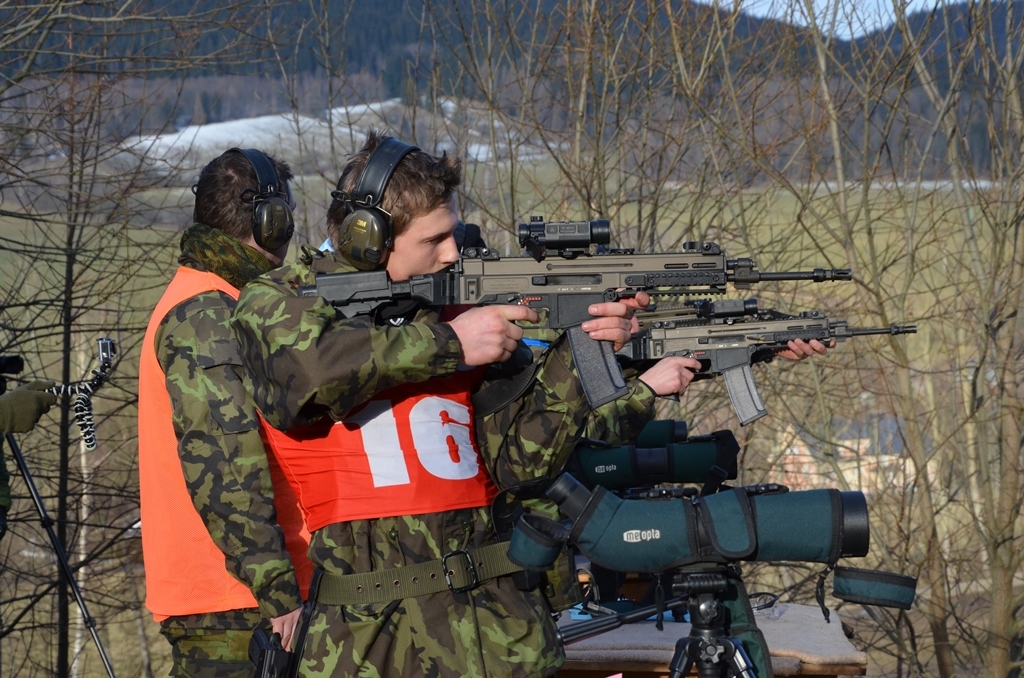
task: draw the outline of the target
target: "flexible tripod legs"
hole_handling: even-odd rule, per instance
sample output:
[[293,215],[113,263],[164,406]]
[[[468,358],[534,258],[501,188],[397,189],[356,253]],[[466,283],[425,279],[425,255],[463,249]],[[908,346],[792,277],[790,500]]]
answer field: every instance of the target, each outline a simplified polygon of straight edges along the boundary
[[96,629],[96,623],[88,611],[82,594],[74,577],[65,552],[53,528],[54,522],[49,516],[42,502],[41,498],[29,472],[20,448],[12,434],[7,434],[6,439],[39,514],[41,519],[41,523],[47,532],[57,558],[58,564],[70,587],[83,616],[84,622],[88,628],[97,647],[109,678],[115,678],[113,670]]
[[699,678],[757,678],[753,664],[739,641],[727,636],[725,630],[725,614],[720,595],[727,590],[728,581],[724,572],[716,571],[706,571],[686,574],[679,588],[687,592],[687,604],[691,626],[690,635],[677,641],[670,669],[670,678],[685,678],[695,666]]

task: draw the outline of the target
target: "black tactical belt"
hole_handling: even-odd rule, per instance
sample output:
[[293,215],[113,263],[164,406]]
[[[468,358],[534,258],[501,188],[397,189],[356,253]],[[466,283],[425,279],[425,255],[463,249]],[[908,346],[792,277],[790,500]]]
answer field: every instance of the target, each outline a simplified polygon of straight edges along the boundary
[[476,549],[457,549],[446,554],[440,559],[408,566],[366,573],[348,575],[322,574],[316,602],[329,605],[343,605],[379,603],[446,591],[459,592],[474,589],[483,581],[514,573],[523,569],[510,561],[507,556],[508,542],[501,542]]

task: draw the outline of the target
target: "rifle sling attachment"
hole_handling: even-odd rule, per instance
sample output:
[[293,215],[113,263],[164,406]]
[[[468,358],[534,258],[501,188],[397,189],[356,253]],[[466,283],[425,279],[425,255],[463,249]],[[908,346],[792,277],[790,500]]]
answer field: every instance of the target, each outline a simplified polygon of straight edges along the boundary
[[476,418],[484,417],[499,411],[524,395],[533,382],[542,364],[542,360],[534,360],[529,366],[510,377],[496,381],[475,392],[472,396],[473,413]]
[[316,600],[319,604],[334,605],[347,605],[383,603],[450,590],[456,592],[472,590],[485,581],[524,570],[507,558],[508,542],[504,541],[479,548],[454,550],[435,560],[391,569],[350,575],[339,575],[325,572],[321,578]]

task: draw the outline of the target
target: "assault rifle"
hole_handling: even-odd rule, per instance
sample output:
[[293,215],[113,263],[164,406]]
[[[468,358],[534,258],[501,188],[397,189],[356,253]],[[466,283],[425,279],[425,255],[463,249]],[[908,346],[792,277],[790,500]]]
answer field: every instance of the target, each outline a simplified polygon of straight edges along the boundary
[[608,219],[576,222],[544,222],[542,217],[531,217],[531,223],[519,225],[519,242],[531,256],[504,258],[491,248],[464,248],[459,261],[441,272],[392,282],[384,271],[317,274],[315,284],[298,288],[300,296],[321,296],[347,317],[371,313],[394,301],[412,299],[431,306],[516,304],[546,311],[541,317],[549,328],[565,330],[588,401],[593,408],[626,394],[627,388],[610,342],[593,342],[579,326],[589,318],[589,305],[635,296],[641,290],[653,297],[725,293],[728,283],[741,290],[762,281],[833,281],[853,279],[850,269],[816,269],[810,271],[758,272],[753,258],[728,259],[719,244],[712,242],[685,242],[680,253],[638,254],[627,248],[593,252],[592,245],[605,246],[611,238]]
[[701,371],[695,374],[695,379],[723,376],[734,411],[743,426],[767,414],[753,378],[751,366],[759,362],[771,362],[777,350],[787,348],[787,341],[795,339],[843,342],[853,336],[916,333],[916,325],[893,325],[887,328],[851,329],[845,320],[830,320],[823,311],[805,311],[796,316],[786,314],[773,309],[759,309],[757,298],[742,300],[699,300],[690,303],[687,308],[670,313],[660,312],[638,313],[642,330],[618,354],[632,360],[658,360],[667,356],[693,357],[701,362]]

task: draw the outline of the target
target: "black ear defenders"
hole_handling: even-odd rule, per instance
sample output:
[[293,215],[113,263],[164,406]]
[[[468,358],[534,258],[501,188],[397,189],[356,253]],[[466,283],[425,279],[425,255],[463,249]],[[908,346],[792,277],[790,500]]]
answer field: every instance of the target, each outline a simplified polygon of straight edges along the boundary
[[380,208],[386,186],[400,161],[408,154],[420,148],[387,136],[373,151],[367,161],[354,193],[346,195],[337,191],[331,195],[348,200],[351,212],[343,220],[340,228],[339,249],[343,256],[359,270],[372,270],[385,266],[387,257],[393,246],[392,216]]
[[253,209],[253,218],[252,227],[254,239],[259,246],[268,251],[273,251],[288,243],[294,232],[294,219],[289,203],[279,195],[282,187],[273,164],[264,153],[256,149],[246,149],[234,148],[229,150],[238,152],[246,157],[257,175],[258,189],[252,199]]

